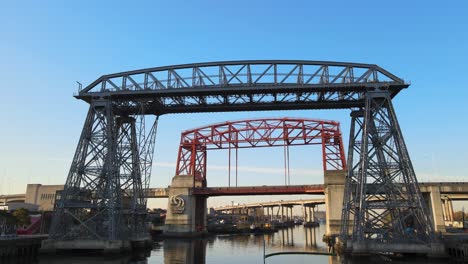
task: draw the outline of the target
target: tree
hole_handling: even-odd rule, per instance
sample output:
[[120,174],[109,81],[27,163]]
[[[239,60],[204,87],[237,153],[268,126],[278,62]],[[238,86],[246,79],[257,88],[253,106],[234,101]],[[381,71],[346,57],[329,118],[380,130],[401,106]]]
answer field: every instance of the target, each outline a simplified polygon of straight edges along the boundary
[[[463,212],[461,211],[456,211],[458,212],[454,212],[454,221],[462,221],[463,219]],[[468,215],[466,212],[465,215],[465,220],[468,220]]]
[[20,209],[16,209],[13,213],[13,215],[16,219],[18,225],[22,226],[29,225],[30,223],[29,211],[27,209],[23,208],[18,208]]
[[0,210],[0,223],[3,223],[9,225],[15,225],[16,223],[16,218],[10,213],[8,211]]

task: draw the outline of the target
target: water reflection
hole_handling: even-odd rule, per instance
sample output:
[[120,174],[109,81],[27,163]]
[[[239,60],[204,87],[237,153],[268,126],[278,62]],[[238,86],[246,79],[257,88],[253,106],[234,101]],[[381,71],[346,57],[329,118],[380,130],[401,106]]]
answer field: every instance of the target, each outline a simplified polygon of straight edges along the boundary
[[317,246],[317,238],[316,231],[317,233],[317,228],[311,227],[307,228],[302,228],[304,229],[305,247],[308,248],[316,248]]
[[[320,240],[326,227],[308,228],[298,226],[281,230],[274,233],[262,235],[247,234],[227,235],[220,235],[202,239],[168,239],[154,242],[152,251],[129,256],[107,257],[72,256],[39,257],[39,263],[67,263],[86,264],[103,263],[115,264],[119,263],[140,264],[146,263],[153,264],[203,264],[207,263],[246,264],[263,263],[263,256],[264,244],[266,254],[278,252],[302,251],[323,252],[327,251],[326,245]],[[363,263],[367,264],[388,262],[389,258],[381,257],[376,257],[364,259],[340,259],[336,257],[305,255],[280,255],[266,259],[266,264],[303,263],[332,264],[357,264]],[[447,263],[427,260],[420,261],[415,260],[400,259],[391,261],[395,263]]]
[[202,264],[206,263],[206,248],[207,240],[201,239],[188,240],[174,239],[166,239],[164,242],[164,264]]
[[[144,264],[148,263],[148,258],[150,255],[150,251],[143,251],[139,252],[135,252],[131,254],[127,255],[106,256],[102,256],[79,254],[75,253],[72,255],[68,254],[50,255],[43,255],[39,256],[37,263],[42,264],[61,264],[65,263],[82,264],[126,264],[130,263],[135,264]],[[22,263],[20,262],[13,262],[16,263]],[[35,263],[33,262],[27,262],[30,263]]]
[[[153,249],[149,262],[154,263],[235,263],[243,262],[243,264],[254,263],[263,263],[263,248],[265,244],[265,254],[270,253],[288,251],[325,251],[325,246],[317,246],[317,237],[319,232],[317,228],[304,228],[301,226],[282,229],[277,232],[269,234],[248,234],[220,235],[205,239],[182,240],[178,239],[164,240],[158,248]],[[275,259],[271,258],[266,263],[279,263]],[[328,263],[325,260],[317,263]],[[289,256],[289,258],[294,258],[294,256]],[[308,256],[310,261],[312,256]]]

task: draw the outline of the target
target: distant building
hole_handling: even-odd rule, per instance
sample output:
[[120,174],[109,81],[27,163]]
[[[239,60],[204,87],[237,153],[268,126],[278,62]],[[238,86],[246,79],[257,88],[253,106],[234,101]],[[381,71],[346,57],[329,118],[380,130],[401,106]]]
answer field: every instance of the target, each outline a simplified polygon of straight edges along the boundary
[[22,207],[31,211],[53,211],[57,191],[63,190],[64,185],[52,185],[32,184],[28,184],[26,188],[26,193],[24,194],[4,195],[0,195],[0,209],[3,208],[7,210],[12,210],[11,208],[15,208],[14,210]]
[[35,212],[39,210],[39,206],[38,205],[21,202],[13,202],[1,205],[0,206],[0,210],[10,211],[14,211],[18,209],[22,208],[26,209],[31,212]]

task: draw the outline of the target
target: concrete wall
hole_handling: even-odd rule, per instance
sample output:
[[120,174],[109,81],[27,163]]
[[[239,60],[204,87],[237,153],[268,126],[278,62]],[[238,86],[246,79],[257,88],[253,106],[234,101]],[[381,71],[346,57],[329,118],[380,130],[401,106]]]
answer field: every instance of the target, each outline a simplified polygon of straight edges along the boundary
[[329,170],[325,171],[324,178],[325,203],[326,207],[326,235],[336,235],[340,233],[341,229],[341,217],[343,205],[344,188],[346,171],[342,170]]
[[429,193],[428,198],[430,198],[425,200],[427,201],[428,199],[428,204],[429,210],[431,213],[432,218],[432,222],[434,229],[435,232],[445,232],[446,230],[445,225],[444,216],[440,191],[440,188],[436,186],[432,186],[428,188]]
[[[194,183],[193,180],[193,176],[183,175],[177,175],[173,177],[172,182],[168,189],[168,204],[165,225],[165,235],[182,236],[186,236],[197,235],[197,233],[206,231],[206,220],[207,210],[206,197],[203,197],[192,195],[191,190]],[[175,205],[173,199],[181,199],[185,202],[183,207],[179,207]],[[201,187],[201,183],[196,182],[196,186]]]
[[26,190],[25,203],[34,204],[39,206],[39,211],[52,211],[54,207],[54,204],[56,196],[56,192],[63,189],[64,185],[50,185],[32,184],[28,184]]

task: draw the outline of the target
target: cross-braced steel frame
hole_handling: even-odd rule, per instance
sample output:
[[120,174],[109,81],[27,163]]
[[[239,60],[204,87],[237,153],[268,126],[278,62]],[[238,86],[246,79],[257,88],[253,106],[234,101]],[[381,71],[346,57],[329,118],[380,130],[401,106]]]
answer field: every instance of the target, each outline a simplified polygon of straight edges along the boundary
[[185,131],[181,135],[176,171],[176,175],[194,175],[197,180],[206,182],[206,173],[207,150],[222,149],[233,149],[263,147],[309,145],[321,145],[322,149],[323,170],[342,170],[346,168],[346,163],[339,122],[334,121],[297,118],[266,118],[264,119],[251,119],[220,123]]
[[[409,85],[396,76],[376,65],[338,62],[279,60],[250,60],[189,64],[145,69],[104,75],[80,91],[75,97],[90,103],[90,108],[61,198],[57,202],[50,237],[54,239],[100,239],[104,240],[121,239],[139,235],[140,231],[131,231],[140,228],[145,204],[143,191],[149,181],[157,122],[145,129],[144,116],[176,113],[310,109],[362,109],[362,118],[354,112],[346,186],[344,219],[346,223],[342,235],[345,240],[369,240],[388,243],[399,240],[427,243],[432,232],[414,173],[391,102],[392,98]],[[196,174],[204,168],[191,168],[188,173]],[[348,237],[348,223],[356,233]],[[204,148],[194,150],[205,158]]]
[[148,132],[145,128],[144,108],[138,115],[130,116],[118,116],[113,113],[111,102],[104,100],[96,100],[91,104],[64,189],[57,200],[50,235],[50,239],[63,240],[85,239],[90,240],[125,240],[141,238],[147,236],[146,223],[146,196],[144,192],[148,187],[149,183],[157,124],[157,117]]
[[271,110],[306,109],[331,109],[357,107],[363,106],[362,92],[384,86],[394,97],[401,89],[408,87],[403,80],[376,65],[367,64],[315,61],[275,60],[253,60],[251,61],[232,61],[178,65],[145,69],[106,75],[102,76],[91,84],[79,91],[77,98],[90,102],[97,97],[104,97],[112,100],[116,111],[124,113],[132,113],[138,110],[127,103],[132,102],[144,103],[146,111],[153,114],[207,112]]
[[365,106],[361,109],[352,112],[351,130],[348,154],[348,171],[346,180],[342,219],[342,239],[353,242],[393,244],[402,243],[411,243],[428,244],[433,238],[433,232],[430,215],[423,200],[405,143],[394,111],[389,93],[385,91],[374,91],[365,94]]

